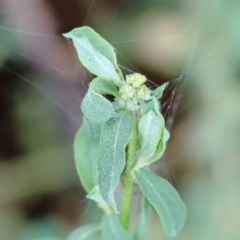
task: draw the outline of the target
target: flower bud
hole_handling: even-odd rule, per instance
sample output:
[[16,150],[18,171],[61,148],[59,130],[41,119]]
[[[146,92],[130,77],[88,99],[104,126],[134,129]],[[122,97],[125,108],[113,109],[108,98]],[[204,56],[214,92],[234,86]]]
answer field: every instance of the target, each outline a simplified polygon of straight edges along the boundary
[[134,88],[138,88],[147,80],[145,76],[138,73],[133,73],[135,74],[126,75],[126,79],[127,83],[132,84],[132,85]]
[[130,85],[127,84],[125,85],[120,88],[120,92],[123,99],[130,99],[134,98],[136,92],[134,88]]

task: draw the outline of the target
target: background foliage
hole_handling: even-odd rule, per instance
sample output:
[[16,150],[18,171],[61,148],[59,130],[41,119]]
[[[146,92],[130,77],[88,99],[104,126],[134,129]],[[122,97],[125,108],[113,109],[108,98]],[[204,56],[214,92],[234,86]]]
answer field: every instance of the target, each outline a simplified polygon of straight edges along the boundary
[[[88,86],[91,77],[76,60],[76,56],[70,43],[60,35],[77,26],[90,25],[115,47],[122,66],[133,70],[137,69],[158,84],[171,80],[172,87],[164,100],[170,102],[172,92],[176,91],[175,97],[178,108],[174,114],[168,114],[167,105],[163,103],[166,118],[171,126],[171,116],[175,116],[171,132],[172,137],[167,147],[167,152],[161,162],[154,166],[154,171],[166,178],[177,188],[188,208],[188,220],[184,229],[175,239],[213,240],[240,239],[240,222],[238,214],[240,207],[239,178],[239,165],[240,137],[239,133],[240,117],[239,105],[240,99],[240,75],[239,67],[240,55],[239,2],[223,0],[207,1],[184,0],[180,1],[113,1],[107,0],[85,1],[24,1],[4,0],[0,2],[1,15],[0,30],[0,106],[1,110],[0,139],[0,238],[8,240],[17,239],[63,239],[74,228],[83,223],[87,223],[101,216],[101,212],[93,208],[90,202],[83,201],[85,193],[80,187],[73,160],[72,141],[82,119],[79,108],[82,97]],[[164,233],[159,233],[160,223],[157,217],[150,223],[149,239],[168,239]],[[135,188],[135,207],[140,203],[139,189]],[[134,207],[132,213],[137,223],[138,215]],[[173,80],[183,74],[181,81]]]

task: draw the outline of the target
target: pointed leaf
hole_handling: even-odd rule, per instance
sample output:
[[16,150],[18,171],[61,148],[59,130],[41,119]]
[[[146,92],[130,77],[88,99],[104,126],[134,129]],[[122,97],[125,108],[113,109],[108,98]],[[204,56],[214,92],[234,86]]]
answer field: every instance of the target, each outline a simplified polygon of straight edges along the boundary
[[103,198],[108,204],[112,206],[116,212],[116,207],[113,193],[116,188],[119,181],[120,176],[124,168],[125,162],[125,149],[130,137],[132,126],[131,113],[122,111],[117,118],[112,118],[106,122],[103,126],[98,155],[97,164],[98,180],[100,192]]
[[154,153],[156,149],[157,145],[160,140],[162,132],[163,126],[164,128],[164,123],[163,119],[158,116],[152,111],[150,111],[141,118],[139,122],[138,129],[140,134],[141,142],[141,149],[140,158],[139,156],[140,161],[144,160],[145,161],[149,159]]
[[117,115],[113,108],[113,107],[110,101],[109,101],[105,98],[99,94],[95,93],[91,91],[88,91],[84,98],[82,102],[81,108],[84,115],[90,119],[92,121],[97,123],[101,123],[105,122],[109,119],[113,117],[116,117]]
[[166,233],[170,236],[174,236],[181,230],[184,225],[186,218],[187,214],[186,213],[186,209],[184,204],[176,190],[172,187],[170,183],[164,179],[146,170],[140,170],[135,172],[135,175],[140,188],[145,196],[154,207],[159,215],[161,219],[163,227]]
[[166,83],[161,86],[152,91],[152,94],[151,95],[155,97],[157,99],[161,99],[162,96],[164,91],[168,85],[168,83]]
[[124,82],[120,80],[120,76],[117,71],[117,70],[113,64],[107,57],[103,55],[85,38],[80,38],[72,37],[73,43],[77,51],[78,57],[81,62],[91,73],[95,75],[114,82],[116,85],[121,86]]
[[81,27],[77,28],[76,28],[69,32],[64,34],[63,35],[68,38],[83,38],[88,39],[88,40],[100,53],[106,57],[113,63],[116,68],[117,66],[117,64],[116,55],[113,48],[110,44],[91,28],[86,26]]
[[90,192],[97,183],[96,168],[96,163],[98,147],[100,142],[100,137],[102,125],[98,124],[92,122],[86,118],[83,118],[83,123],[75,138],[74,145],[74,155],[77,171],[80,178],[83,186],[87,192]]
[[112,214],[107,216],[103,219],[102,231],[103,235],[103,240],[133,240],[133,239],[127,232],[123,227],[119,221],[116,215]]
[[141,209],[141,213],[139,222],[136,233],[135,232],[134,239],[137,240],[144,240],[146,237],[148,226],[150,218],[151,212],[151,206],[149,201],[144,197],[142,198]]
[[90,224],[83,226],[76,229],[72,232],[69,235],[66,240],[98,240],[100,236],[100,233],[99,224]]
[[101,94],[107,94],[112,95],[116,97],[119,97],[119,95],[117,87],[111,82],[102,78],[98,77],[97,77],[90,83],[89,90],[90,90],[96,93]]

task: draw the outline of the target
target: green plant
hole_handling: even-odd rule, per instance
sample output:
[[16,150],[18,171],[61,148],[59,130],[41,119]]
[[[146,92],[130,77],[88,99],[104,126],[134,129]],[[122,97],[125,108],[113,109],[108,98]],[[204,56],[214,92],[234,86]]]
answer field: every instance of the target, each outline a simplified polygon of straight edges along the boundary
[[[63,35],[71,39],[76,49],[80,61],[91,73],[97,76],[90,84],[89,89],[82,102],[81,108],[84,115],[83,124],[76,136],[74,144],[76,166],[83,186],[88,193],[87,198],[94,200],[104,210],[105,214],[101,223],[86,225],[76,230],[69,236],[67,240],[84,239],[99,239],[99,233],[104,240],[124,239],[144,239],[146,232],[151,204],[155,209],[160,217],[165,232],[170,236],[175,236],[184,225],[186,218],[186,210],[184,204],[175,190],[167,181],[151,172],[148,167],[152,163],[160,159],[165,150],[167,142],[170,136],[165,127],[165,122],[160,110],[159,103],[167,84],[163,85],[151,91],[145,84],[146,77],[138,73],[131,74],[124,77],[118,66],[116,56],[112,46],[89,27],[81,27]],[[138,229],[133,238],[128,233],[132,193],[134,182],[138,184],[143,194],[142,213]],[[114,192],[120,180],[122,175],[124,190],[120,215],[114,198]],[[107,96],[111,96],[112,101],[108,100]]]

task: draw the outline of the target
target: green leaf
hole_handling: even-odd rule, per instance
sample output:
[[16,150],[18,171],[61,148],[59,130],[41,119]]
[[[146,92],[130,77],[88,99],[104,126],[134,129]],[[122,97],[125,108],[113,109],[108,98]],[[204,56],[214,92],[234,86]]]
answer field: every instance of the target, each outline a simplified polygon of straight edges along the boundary
[[151,95],[155,97],[157,99],[161,99],[162,96],[164,91],[168,85],[168,83],[166,83],[161,86],[152,91],[152,94]]
[[159,215],[161,219],[162,224],[165,231],[169,236],[174,236],[181,230],[185,223],[187,214],[185,206],[179,195],[176,190],[172,187],[170,183],[164,179],[146,170],[140,170],[135,172],[135,175],[140,188],[145,196],[154,207]]
[[156,149],[157,145],[160,140],[162,134],[162,130],[164,126],[164,121],[161,117],[156,115],[153,111],[150,111],[141,118],[139,122],[138,129],[140,134],[141,144],[141,150],[140,154],[139,161],[147,161],[154,153]]
[[90,224],[83,226],[76,229],[72,232],[69,235],[66,240],[98,240],[100,237],[100,233],[99,224]]
[[91,28],[86,26],[81,27],[77,28],[76,28],[69,32],[62,35],[68,38],[83,38],[88,39],[88,40],[92,46],[93,45],[98,51],[99,52],[110,60],[117,69],[117,62],[116,55],[113,48],[110,44]]
[[159,104],[156,98],[155,97],[151,97],[151,99],[146,101],[144,101],[143,108],[145,114],[146,114],[151,111],[152,111],[157,115],[161,116],[161,114],[159,110]]
[[103,79],[99,77],[97,77],[90,83],[89,90],[90,90],[96,93],[101,94],[107,94],[112,95],[116,97],[117,97],[121,96],[119,95],[117,87],[111,82],[107,80]]
[[103,209],[106,214],[108,214],[112,213],[112,209],[103,199],[100,193],[100,190],[98,185],[96,186],[95,186],[87,196],[87,198],[95,201],[99,207]]
[[129,141],[130,133],[131,135],[132,126],[131,113],[122,111],[118,117],[112,118],[106,122],[103,126],[98,155],[97,164],[98,180],[100,192],[104,200],[116,211],[116,206],[113,193],[116,188],[119,181],[120,176],[124,168],[125,162],[125,150],[126,146]]
[[109,101],[105,98],[99,94],[95,93],[91,91],[88,91],[84,98],[82,102],[81,108],[84,115],[90,119],[92,121],[98,123],[103,123],[110,119],[110,118],[118,116],[114,110],[112,105],[110,101]]
[[100,142],[100,137],[102,125],[94,123],[90,121],[86,118],[83,118],[83,123],[81,127],[76,135],[74,143],[74,155],[77,171],[80,178],[83,186],[87,192],[90,192],[97,183],[96,168],[96,163],[98,147]]
[[144,197],[142,199],[141,208],[141,212],[140,219],[138,225],[137,230],[134,236],[134,239],[137,240],[144,240],[146,236],[149,222],[151,213],[151,206],[149,201]]
[[163,155],[166,149],[166,143],[170,137],[170,135],[166,128],[165,127],[162,133],[161,141],[158,143],[157,148],[157,149],[153,155],[148,161],[150,163],[154,162],[161,158]]
[[124,82],[120,80],[120,76],[117,71],[118,71],[110,60],[96,49],[94,45],[91,44],[87,38],[82,38],[72,37],[72,40],[75,47],[77,51],[78,57],[81,62],[91,73],[95,75],[114,82],[116,85],[121,86]]
[[110,214],[112,215],[107,215],[103,220],[102,230],[103,236],[103,240],[133,240],[131,236],[129,236],[127,232],[123,227],[115,214]]

